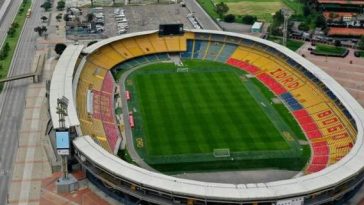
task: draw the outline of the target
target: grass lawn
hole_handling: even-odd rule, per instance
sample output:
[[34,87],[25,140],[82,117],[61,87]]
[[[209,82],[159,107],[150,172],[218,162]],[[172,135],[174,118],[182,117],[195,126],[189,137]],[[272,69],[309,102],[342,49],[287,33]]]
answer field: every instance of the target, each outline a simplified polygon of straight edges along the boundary
[[233,1],[225,1],[225,2],[228,6],[230,8],[228,13],[234,14],[237,15],[253,15],[257,16],[258,20],[267,22],[271,22],[272,20],[272,14],[273,14],[280,9],[284,7],[284,5],[281,0],[257,0],[259,1],[253,0],[235,0]]
[[[28,9],[31,5],[31,1],[29,0],[28,0],[24,6],[24,9],[22,13],[18,13],[15,18],[14,23],[18,23],[20,25],[19,26],[16,30],[14,37],[9,37],[8,35],[4,42],[4,46],[7,41],[9,43],[10,49],[8,55],[4,60],[0,60],[0,65],[2,65],[2,69],[0,71],[0,78],[4,78],[7,76],[8,72],[15,50],[20,34],[26,18],[26,14]],[[3,84],[0,84],[0,91],[2,90],[3,86]]]
[[358,51],[360,56],[360,57],[364,57],[364,51]]
[[[228,65],[215,62],[195,60],[184,61],[184,66],[189,68],[188,72],[176,72],[177,68],[174,64],[156,64],[146,66],[134,72],[128,77],[126,86],[133,96],[128,109],[133,110],[136,126],[133,131],[137,151],[145,161],[158,170],[166,172],[199,171],[203,170],[240,169],[275,167],[283,169],[301,170],[309,157],[306,148],[298,145],[298,139],[302,137],[295,134],[295,132],[302,132],[286,108],[281,104],[281,111],[275,109],[270,100],[263,92],[270,92],[263,86],[257,86],[253,80],[247,79],[244,72]],[[213,156],[214,149],[229,149],[230,157],[217,158]]]
[[345,53],[347,49],[346,48],[338,47],[322,44],[316,44],[316,47],[314,51],[318,53],[325,54],[331,55],[329,54],[337,55],[341,55]]
[[197,1],[201,6],[211,17],[215,19],[219,18],[219,15],[216,13],[214,3],[213,4],[212,0],[197,0]]
[[302,3],[298,0],[282,0],[282,1],[286,6],[292,10],[293,10],[295,15],[303,15],[303,5],[304,7],[303,3]]
[[229,8],[229,12],[228,13],[240,16],[241,15],[252,15],[257,16],[259,21],[272,22],[272,15],[277,11],[282,8],[287,7],[293,10],[298,15],[302,14],[302,10],[303,4],[296,0],[197,0],[200,4],[207,12],[211,17],[215,18],[219,18],[218,14],[214,11],[214,4],[218,3],[223,2],[227,4]]
[[[293,51],[295,51],[299,49],[304,43],[303,41],[294,40],[290,39],[289,40],[288,38],[286,47],[292,50]],[[282,44],[282,37],[270,36],[269,36],[268,40],[272,41],[276,43]]]

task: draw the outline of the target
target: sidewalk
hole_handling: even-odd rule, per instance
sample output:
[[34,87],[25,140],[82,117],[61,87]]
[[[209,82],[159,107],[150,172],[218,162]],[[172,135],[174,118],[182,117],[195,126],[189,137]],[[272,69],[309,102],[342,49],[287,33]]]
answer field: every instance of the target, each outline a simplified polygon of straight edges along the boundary
[[48,176],[52,173],[45,153],[43,148],[44,138],[44,132],[47,120],[47,101],[45,98],[45,82],[29,85],[26,97],[26,101],[25,110],[20,131],[18,149],[11,181],[10,182],[10,187],[8,199],[8,204],[29,204],[34,205],[39,203],[41,182],[43,178]]

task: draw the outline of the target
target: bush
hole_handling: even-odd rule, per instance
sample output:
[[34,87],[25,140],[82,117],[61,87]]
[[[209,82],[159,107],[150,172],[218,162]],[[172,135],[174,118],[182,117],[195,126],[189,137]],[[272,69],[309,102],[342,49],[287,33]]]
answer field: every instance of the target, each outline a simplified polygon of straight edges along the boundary
[[255,16],[250,15],[246,15],[242,17],[242,23],[245,24],[251,25],[254,24],[255,21],[257,21],[257,17]]
[[229,14],[224,17],[224,21],[230,23],[235,22],[235,16],[233,14]]

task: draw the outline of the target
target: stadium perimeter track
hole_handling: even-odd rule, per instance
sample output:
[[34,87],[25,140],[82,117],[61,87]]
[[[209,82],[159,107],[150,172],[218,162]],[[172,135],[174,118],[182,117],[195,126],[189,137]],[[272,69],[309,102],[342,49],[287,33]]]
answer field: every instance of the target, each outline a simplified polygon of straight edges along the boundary
[[[181,203],[198,204],[219,203],[225,204],[230,203],[238,204],[251,203],[257,204],[261,203],[294,204],[295,201],[303,201],[307,204],[320,204],[337,200],[360,185],[364,178],[364,159],[363,136],[364,110],[349,93],[334,80],[319,68],[302,57],[286,48],[272,42],[250,36],[227,32],[200,30],[188,30],[191,32],[213,34],[220,34],[254,41],[276,49],[286,55],[312,73],[333,92],[353,117],[357,130],[356,142],[351,150],[344,158],[332,165],[318,172],[291,179],[265,183],[251,184],[233,184],[209,183],[176,178],[142,169],[126,162],[104,150],[88,136],[77,137],[73,142],[76,158],[88,172],[93,182],[102,182],[107,189],[117,191],[133,198],[157,204],[166,204]],[[73,78],[77,57],[83,52],[83,63],[87,56],[102,46],[121,39],[154,33],[158,31],[146,31],[109,38],[84,49],[79,46],[73,46],[64,53],[60,61],[57,66],[68,70],[63,75],[56,77],[64,80],[52,79],[59,85],[51,86],[50,101],[50,110],[54,128],[59,127],[55,100],[63,95],[70,99],[69,115],[66,121],[66,126],[75,126],[79,130],[79,122],[74,101],[76,95],[77,79],[82,69],[82,61]]]

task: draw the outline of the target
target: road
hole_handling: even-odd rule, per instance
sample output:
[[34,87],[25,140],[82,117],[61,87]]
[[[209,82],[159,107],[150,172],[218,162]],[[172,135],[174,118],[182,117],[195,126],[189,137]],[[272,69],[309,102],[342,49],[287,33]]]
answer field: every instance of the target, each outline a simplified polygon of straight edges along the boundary
[[[8,186],[17,150],[20,125],[24,110],[26,89],[28,85],[32,82],[29,78],[22,80],[10,82],[5,84],[4,89],[0,96],[0,132],[1,130],[0,140],[0,204],[6,204],[6,199],[9,187]],[[26,21],[14,57],[8,76],[18,75],[30,72],[32,62],[35,52],[35,45],[37,34],[32,30],[40,24],[40,18],[43,12],[40,7],[41,3],[41,0],[33,0],[33,13],[31,18]],[[17,13],[17,9],[23,0],[13,0],[8,12],[0,26],[2,29],[0,33],[0,42],[2,42],[4,38],[4,28],[8,28]]]
[[185,1],[186,6],[190,12],[194,14],[200,24],[201,26],[202,24],[203,29],[210,30],[222,30],[216,22],[211,19],[211,18],[202,7],[198,4],[196,0],[185,0],[184,3]]

